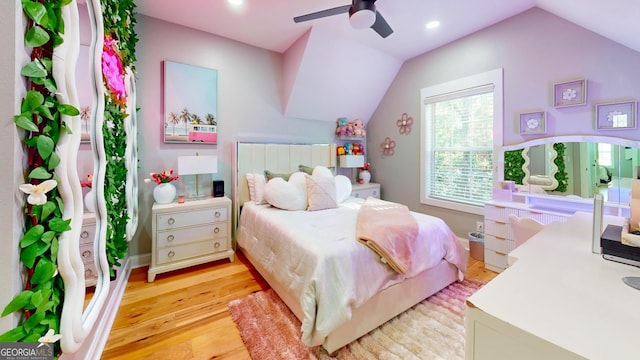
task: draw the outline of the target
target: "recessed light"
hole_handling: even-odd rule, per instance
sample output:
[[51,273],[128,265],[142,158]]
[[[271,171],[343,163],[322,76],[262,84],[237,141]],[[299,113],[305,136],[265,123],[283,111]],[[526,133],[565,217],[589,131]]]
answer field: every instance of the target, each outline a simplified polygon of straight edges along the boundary
[[236,6],[238,6],[243,4],[243,0],[227,0],[229,4]]
[[435,21],[431,21],[426,24],[426,28],[429,29],[434,29],[440,26],[440,22],[436,20]]

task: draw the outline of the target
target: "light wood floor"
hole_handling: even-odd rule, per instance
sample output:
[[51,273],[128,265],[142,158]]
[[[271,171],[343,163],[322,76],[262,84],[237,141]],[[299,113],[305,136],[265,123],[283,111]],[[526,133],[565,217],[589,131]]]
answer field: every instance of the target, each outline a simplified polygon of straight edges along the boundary
[[[158,275],[154,283],[146,283],[146,267],[133,270],[112,329],[101,359],[251,359],[231,318],[227,306],[230,300],[242,298],[256,291],[267,289],[268,286],[252,267],[242,254],[238,254],[234,263],[224,260],[173,272]],[[498,274],[485,269],[482,262],[471,259],[465,277],[486,281],[493,279]]]

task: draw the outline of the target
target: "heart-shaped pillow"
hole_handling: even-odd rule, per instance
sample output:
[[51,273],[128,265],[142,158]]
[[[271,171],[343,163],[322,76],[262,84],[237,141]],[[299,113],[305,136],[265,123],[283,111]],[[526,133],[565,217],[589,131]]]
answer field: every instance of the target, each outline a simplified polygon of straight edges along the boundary
[[351,195],[352,191],[352,185],[351,180],[347,177],[343,175],[335,175],[336,193],[336,199],[337,203],[341,203],[348,199]]
[[278,177],[269,180],[265,186],[264,191],[264,199],[272,206],[285,210],[305,210],[307,207],[306,180],[306,174],[302,172],[295,172],[290,176],[288,181],[286,181],[282,178]]

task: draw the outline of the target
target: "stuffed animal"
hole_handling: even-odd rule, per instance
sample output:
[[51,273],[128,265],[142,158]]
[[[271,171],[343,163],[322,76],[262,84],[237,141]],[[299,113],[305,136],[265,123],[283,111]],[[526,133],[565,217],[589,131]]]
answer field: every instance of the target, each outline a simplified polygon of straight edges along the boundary
[[338,118],[337,122],[336,135],[336,136],[341,137],[346,136],[347,126],[347,124],[348,122],[346,117],[341,117],[343,118]]
[[363,122],[359,119],[355,119],[353,122],[354,132],[354,136],[358,137],[362,137],[366,136],[366,131],[365,131]]
[[345,136],[349,137],[353,137],[354,135],[354,129],[353,124],[352,122],[348,122],[347,124]]
[[353,155],[363,155],[363,146],[359,143],[353,143]]
[[353,155],[353,144],[349,143],[345,143],[343,146],[346,155]]
[[346,153],[345,148],[342,146],[338,146],[337,149],[337,154],[338,156],[345,155]]

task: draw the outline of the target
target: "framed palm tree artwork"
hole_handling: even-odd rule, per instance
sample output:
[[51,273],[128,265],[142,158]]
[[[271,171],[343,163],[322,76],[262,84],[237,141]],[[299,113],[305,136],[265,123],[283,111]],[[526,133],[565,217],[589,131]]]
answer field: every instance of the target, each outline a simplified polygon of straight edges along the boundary
[[164,143],[182,143],[217,144],[218,127],[217,110],[217,70],[165,60],[163,64],[163,73],[164,77],[163,86],[164,100],[163,129]]

